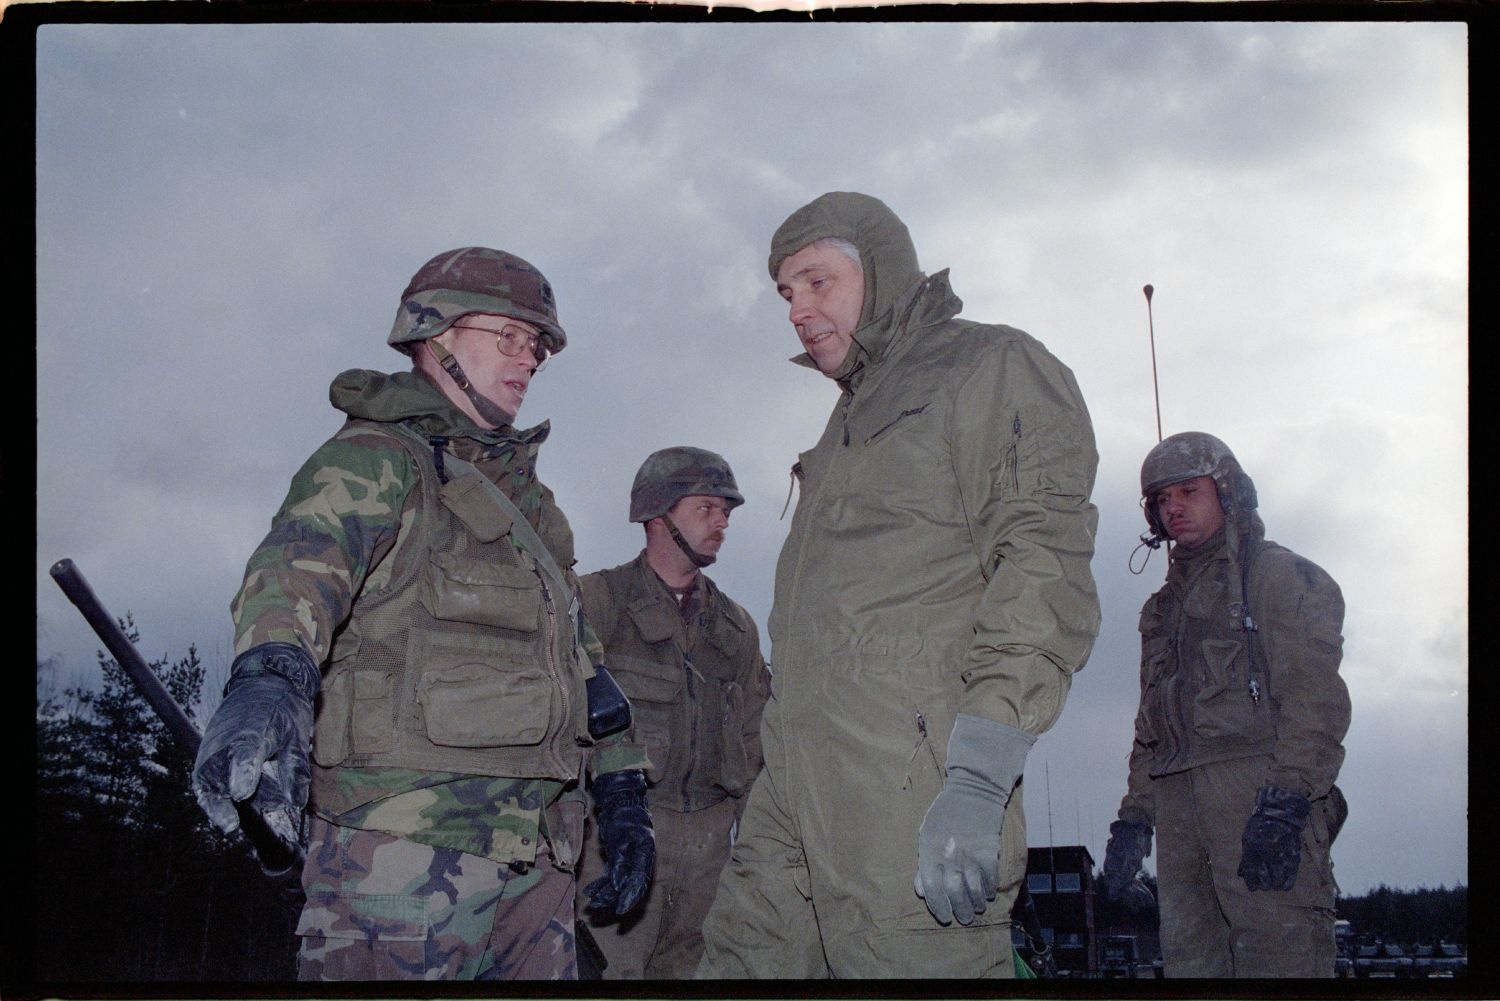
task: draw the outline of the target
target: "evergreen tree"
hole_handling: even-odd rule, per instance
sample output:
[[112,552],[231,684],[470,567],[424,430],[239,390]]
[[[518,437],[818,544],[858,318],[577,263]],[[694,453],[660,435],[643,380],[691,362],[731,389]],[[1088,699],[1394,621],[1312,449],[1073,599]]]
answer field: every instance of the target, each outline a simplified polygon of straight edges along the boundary
[[[99,686],[73,685],[60,694],[42,682],[58,665],[38,663],[37,732],[37,853],[39,926],[50,930],[38,943],[35,956],[37,981],[286,980],[294,976],[292,934],[297,901],[266,880],[238,839],[226,839],[208,824],[191,793],[191,759],[138,693],[127,673],[111,658],[98,653]],[[192,719],[201,700],[205,672],[195,646],[175,662],[164,657],[148,665]],[[120,624],[133,643],[139,638],[129,615]]]

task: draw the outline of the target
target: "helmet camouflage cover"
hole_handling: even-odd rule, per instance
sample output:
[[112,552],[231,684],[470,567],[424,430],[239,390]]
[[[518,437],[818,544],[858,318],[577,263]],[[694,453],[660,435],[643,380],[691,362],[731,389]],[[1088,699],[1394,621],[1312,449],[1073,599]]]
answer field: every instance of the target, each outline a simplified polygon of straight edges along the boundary
[[681,499],[688,496],[717,496],[728,500],[730,509],[744,502],[729,464],[718,453],[694,447],[680,446],[660,450],[649,455],[636,474],[631,492],[630,522],[645,522],[665,514]]
[[438,336],[465,313],[492,313],[512,317],[535,325],[540,332],[540,341],[549,353],[556,354],[566,346],[566,334],[558,322],[556,304],[551,285],[537,268],[514,254],[482,247],[463,247],[436,255],[418,270],[406,288],[387,343],[408,354],[411,345]]
[[1226,516],[1240,517],[1255,509],[1258,502],[1254,485],[1226,444],[1218,438],[1203,432],[1184,432],[1167,437],[1149,452],[1141,468],[1141,489],[1147,522],[1157,535],[1165,537],[1166,533],[1157,518],[1153,501],[1156,492],[1167,486],[1202,476],[1210,476],[1214,481]]

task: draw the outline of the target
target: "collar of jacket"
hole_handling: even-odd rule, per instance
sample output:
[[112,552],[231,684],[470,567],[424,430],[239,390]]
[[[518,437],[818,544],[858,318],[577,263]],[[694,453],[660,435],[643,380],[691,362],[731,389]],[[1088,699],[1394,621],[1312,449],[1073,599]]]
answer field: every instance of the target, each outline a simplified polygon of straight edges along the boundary
[[[951,290],[948,268],[920,280],[883,315],[872,319],[855,331],[850,351],[839,368],[829,375],[844,391],[852,394],[868,372],[879,365],[895,347],[919,330],[945,321],[957,315],[962,310],[962,300]],[[815,363],[806,352],[790,359],[794,363],[817,370]]]
[[334,407],[350,416],[383,423],[410,422],[425,434],[472,440],[480,445],[479,452],[488,452],[502,447],[519,445],[534,449],[545,441],[550,432],[550,421],[545,421],[531,428],[519,430],[508,424],[492,430],[480,428],[444,395],[428,377],[417,371],[388,373],[352,368],[335,377],[329,391],[330,401]]
[[[637,594],[641,597],[649,596],[678,608],[675,595],[672,590],[649,563],[645,550],[642,550],[634,562],[637,574],[637,579],[641,586]],[[707,609],[714,603],[717,589],[710,578],[700,569],[684,593],[697,593],[700,603],[699,608]]]
[[1264,537],[1264,525],[1257,511],[1250,511],[1248,518],[1239,520],[1227,519],[1223,527],[1201,546],[1191,549],[1173,545],[1169,555],[1172,567],[1181,567],[1181,572],[1195,579],[1200,570],[1216,561],[1228,562],[1238,568],[1248,548],[1259,544]]

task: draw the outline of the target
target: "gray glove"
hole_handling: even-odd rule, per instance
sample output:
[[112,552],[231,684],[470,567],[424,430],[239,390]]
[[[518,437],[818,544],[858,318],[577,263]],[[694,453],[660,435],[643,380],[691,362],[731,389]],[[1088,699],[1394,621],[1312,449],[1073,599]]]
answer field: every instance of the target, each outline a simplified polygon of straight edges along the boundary
[[999,880],[1000,834],[1006,806],[1016,782],[1023,772],[1025,758],[1036,737],[1016,728],[981,717],[958,714],[949,742],[945,785],[928,810],[918,833],[918,867],[913,886],[939,924],[947,925],[955,919],[967,926],[995,897]]
[[1116,901],[1136,877],[1143,861],[1151,852],[1152,828],[1147,824],[1122,820],[1111,823],[1102,872],[1102,878],[1108,898]]
[[1265,787],[1258,791],[1255,810],[1247,822],[1242,837],[1242,858],[1237,871],[1250,891],[1266,890],[1287,891],[1295,884],[1301,856],[1301,833],[1310,814],[1310,800],[1299,793],[1274,787]]
[[299,844],[302,813],[307,801],[310,778],[309,752],[314,714],[313,705],[320,679],[318,668],[302,647],[285,643],[265,643],[248,650],[234,661],[223,699],[205,729],[191,780],[196,799],[213,824],[227,834],[240,827],[234,804],[251,798],[252,807],[264,816],[271,829],[289,845]]

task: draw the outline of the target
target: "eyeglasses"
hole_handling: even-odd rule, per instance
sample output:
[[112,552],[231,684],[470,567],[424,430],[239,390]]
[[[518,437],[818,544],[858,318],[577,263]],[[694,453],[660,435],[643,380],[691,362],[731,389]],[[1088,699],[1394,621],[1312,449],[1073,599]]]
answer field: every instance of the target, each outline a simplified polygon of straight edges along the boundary
[[550,352],[541,342],[538,334],[525,327],[512,323],[507,323],[498,331],[489,328],[462,324],[453,324],[454,328],[472,330],[496,336],[496,347],[501,354],[510,357],[518,357],[525,351],[530,351],[537,362],[533,372],[538,373],[544,369],[550,357]]

